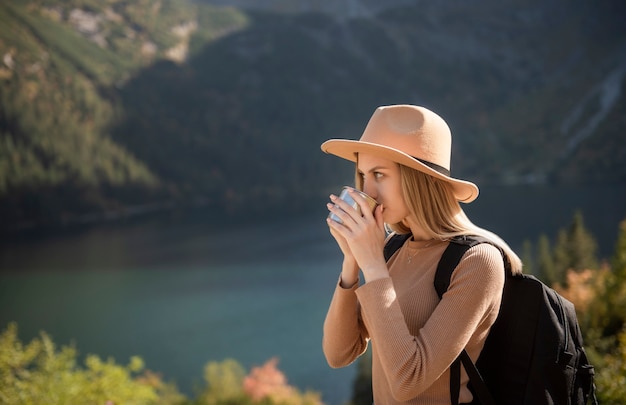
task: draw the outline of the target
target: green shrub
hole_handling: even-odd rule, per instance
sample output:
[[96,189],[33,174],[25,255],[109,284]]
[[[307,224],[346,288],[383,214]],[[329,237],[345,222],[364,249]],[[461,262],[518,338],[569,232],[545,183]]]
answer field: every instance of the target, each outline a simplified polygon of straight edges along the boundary
[[[127,365],[118,365],[111,358],[105,361],[95,355],[87,355],[84,368],[77,364],[77,352],[75,348],[68,346],[57,348],[50,337],[44,332],[25,346],[18,338],[18,327],[13,322],[0,336],[0,403],[5,405],[106,404],[150,405],[164,402],[159,400],[161,391],[172,394],[172,387],[164,384],[152,384],[140,374],[144,369],[143,359],[133,356]],[[175,399],[170,404],[180,402],[184,397],[174,390],[173,395],[167,395],[171,399]]]

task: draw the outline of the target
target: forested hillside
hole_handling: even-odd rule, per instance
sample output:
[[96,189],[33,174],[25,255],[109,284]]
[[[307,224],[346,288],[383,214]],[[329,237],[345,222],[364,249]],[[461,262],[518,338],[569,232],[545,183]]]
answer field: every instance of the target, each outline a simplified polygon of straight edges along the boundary
[[187,0],[38,0],[26,1],[10,0],[0,3],[0,227],[5,230],[159,209],[204,205],[218,216],[262,213],[279,208],[299,209],[312,201],[319,205],[328,190],[351,179],[350,167],[320,153],[319,143],[334,136],[357,138],[377,105],[392,103],[417,103],[438,111],[449,121],[454,135],[453,173],[481,183],[505,184],[524,182],[610,182],[622,186],[626,183],[626,23],[626,8],[617,0],[597,4],[584,1],[512,1],[392,2],[385,8],[365,5],[337,14],[327,14],[328,8],[274,6],[247,9]]

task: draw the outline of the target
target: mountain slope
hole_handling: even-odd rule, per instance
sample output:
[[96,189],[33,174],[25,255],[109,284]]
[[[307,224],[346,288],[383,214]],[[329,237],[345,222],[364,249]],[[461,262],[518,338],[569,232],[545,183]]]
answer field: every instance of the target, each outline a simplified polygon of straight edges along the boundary
[[449,121],[454,135],[453,174],[485,183],[554,182],[626,182],[625,106],[626,36],[623,5],[616,1],[594,6],[582,1],[517,1],[387,2],[385,9],[369,2],[292,2],[286,10],[281,2],[238,2],[242,9],[178,0],[109,1],[38,1],[23,6],[17,1],[0,5],[1,101],[0,124],[0,219],[6,227],[75,218],[86,213],[127,210],[131,206],[209,204],[217,214],[261,213],[287,206],[297,209],[350,179],[350,166],[322,154],[318,145],[330,136],[357,138],[375,106],[390,103],[418,103],[435,109]]

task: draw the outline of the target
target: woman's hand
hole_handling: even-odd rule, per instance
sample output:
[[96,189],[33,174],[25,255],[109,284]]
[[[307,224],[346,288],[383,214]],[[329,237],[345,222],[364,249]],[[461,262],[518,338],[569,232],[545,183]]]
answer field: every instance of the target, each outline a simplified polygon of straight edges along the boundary
[[340,218],[342,223],[329,219],[327,220],[332,234],[344,255],[344,270],[341,278],[348,283],[343,276],[354,276],[349,271],[346,275],[346,261],[354,260],[357,268],[356,273],[359,267],[364,275],[366,282],[389,276],[383,253],[385,234],[382,215],[383,209],[382,205],[377,206],[372,214],[366,200],[357,192],[350,190],[350,195],[361,208],[362,216],[348,204],[334,195],[330,196],[332,203],[328,203],[328,210]]

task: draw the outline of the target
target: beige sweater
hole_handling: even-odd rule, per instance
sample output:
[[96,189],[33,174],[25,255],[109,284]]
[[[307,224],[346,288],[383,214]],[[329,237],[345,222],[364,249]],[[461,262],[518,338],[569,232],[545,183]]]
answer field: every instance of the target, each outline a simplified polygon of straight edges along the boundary
[[[440,302],[433,285],[437,264],[448,243],[443,241],[433,244],[409,240],[389,259],[389,277],[347,289],[337,285],[324,323],[323,350],[330,367],[343,367],[352,363],[367,349],[368,340],[372,341],[372,380],[375,405],[405,404],[450,405],[449,366],[465,346],[472,359],[476,360],[483,346],[490,327],[496,319],[500,303],[504,280],[503,260],[499,251],[489,244],[480,244],[468,250],[453,273],[448,291]],[[463,370],[461,384],[460,403],[471,402],[472,396],[466,386],[468,379]]]

